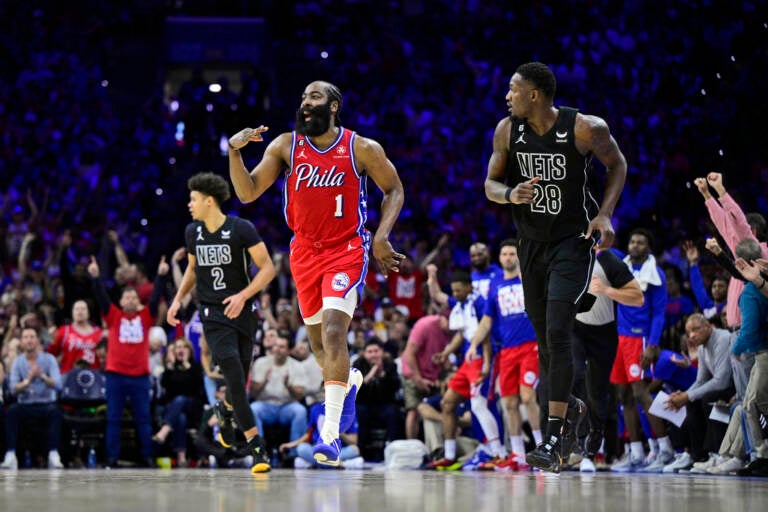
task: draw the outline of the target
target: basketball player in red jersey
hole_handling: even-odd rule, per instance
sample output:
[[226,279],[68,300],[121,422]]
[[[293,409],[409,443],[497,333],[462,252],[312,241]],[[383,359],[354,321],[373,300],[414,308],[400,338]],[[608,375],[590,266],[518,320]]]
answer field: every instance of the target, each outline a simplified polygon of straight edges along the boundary
[[[339,435],[354,419],[354,398],[363,378],[356,370],[351,372],[347,343],[347,332],[354,311],[362,294],[370,248],[382,272],[398,271],[398,265],[406,257],[394,250],[388,239],[403,203],[403,187],[396,170],[379,143],[340,126],[339,115],[342,105],[342,95],[336,85],[316,80],[305,88],[296,117],[295,131],[281,134],[268,145],[259,164],[249,174],[239,150],[251,141],[260,142],[267,127],[245,128],[229,139],[229,162],[230,176],[239,199],[245,203],[256,200],[284,171],[286,179],[283,192],[284,212],[288,226],[294,233],[290,246],[290,266],[297,288],[298,302],[316,359],[322,368],[325,382],[326,416],[318,444],[314,448],[314,458],[320,464],[334,466],[339,464]],[[379,226],[372,239],[364,224],[367,216],[366,179],[369,175],[383,193]]]

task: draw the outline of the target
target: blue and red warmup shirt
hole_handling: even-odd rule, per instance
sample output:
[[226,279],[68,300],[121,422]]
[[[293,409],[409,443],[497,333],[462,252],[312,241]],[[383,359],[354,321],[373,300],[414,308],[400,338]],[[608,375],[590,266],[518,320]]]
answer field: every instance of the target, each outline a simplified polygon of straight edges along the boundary
[[652,367],[652,378],[660,380],[675,390],[685,391],[693,384],[696,379],[697,373],[697,368],[692,365],[687,368],[683,368],[677,365],[672,360],[673,355],[678,359],[683,359],[683,356],[672,351],[668,350],[661,350],[658,361]]
[[500,278],[494,281],[489,292],[489,296],[485,306],[484,315],[489,317],[493,320],[492,331],[492,338],[494,342],[500,344],[500,348],[510,348],[518,346],[524,343],[536,340],[534,329],[525,311],[524,298],[521,278],[518,276],[511,279]]

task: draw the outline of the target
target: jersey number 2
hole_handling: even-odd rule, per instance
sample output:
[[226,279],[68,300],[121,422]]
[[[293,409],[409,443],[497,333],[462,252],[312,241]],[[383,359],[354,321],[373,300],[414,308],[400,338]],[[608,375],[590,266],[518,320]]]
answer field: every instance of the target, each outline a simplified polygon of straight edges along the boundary
[[224,281],[224,272],[222,268],[218,267],[211,268],[211,272],[213,279],[213,286],[214,290],[221,290],[226,288],[226,284]]
[[334,215],[337,219],[343,217],[343,194],[339,194],[335,196],[336,209]]

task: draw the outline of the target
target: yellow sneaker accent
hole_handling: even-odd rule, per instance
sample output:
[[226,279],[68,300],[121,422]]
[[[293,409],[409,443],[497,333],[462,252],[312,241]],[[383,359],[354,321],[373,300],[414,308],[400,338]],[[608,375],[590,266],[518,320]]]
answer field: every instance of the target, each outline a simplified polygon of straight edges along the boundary
[[251,469],[251,473],[254,474],[269,472],[271,468],[270,464],[265,463],[261,462],[263,463],[256,463]]

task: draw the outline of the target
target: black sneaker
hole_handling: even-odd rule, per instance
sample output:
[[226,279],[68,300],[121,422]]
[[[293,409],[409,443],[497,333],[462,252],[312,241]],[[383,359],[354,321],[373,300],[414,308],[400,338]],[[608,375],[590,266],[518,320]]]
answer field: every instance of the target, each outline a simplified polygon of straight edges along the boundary
[[598,452],[601,446],[604,436],[603,431],[594,429],[596,430],[590,430],[590,431],[585,441],[584,446],[585,453],[588,458],[593,459]]
[[218,421],[219,432],[218,437],[220,444],[228,449],[238,444],[237,430],[235,424],[233,410],[225,406],[223,402],[219,400],[214,404],[213,409]]
[[561,456],[563,460],[567,460],[572,453],[578,449],[578,437],[580,426],[587,417],[587,405],[581,400],[572,396],[569,403],[566,415],[561,448]]
[[550,439],[537,446],[534,450],[526,454],[526,463],[531,466],[549,472],[556,473],[560,473],[562,463],[561,450],[561,440],[555,436],[551,436]]
[[757,458],[750,462],[747,466],[736,471],[737,476],[747,476],[764,477],[768,476],[768,458]]
[[247,447],[249,455],[252,455],[253,459],[253,464],[251,471],[253,474],[266,472],[270,471],[271,467],[269,453],[261,436],[257,435],[249,441]]

